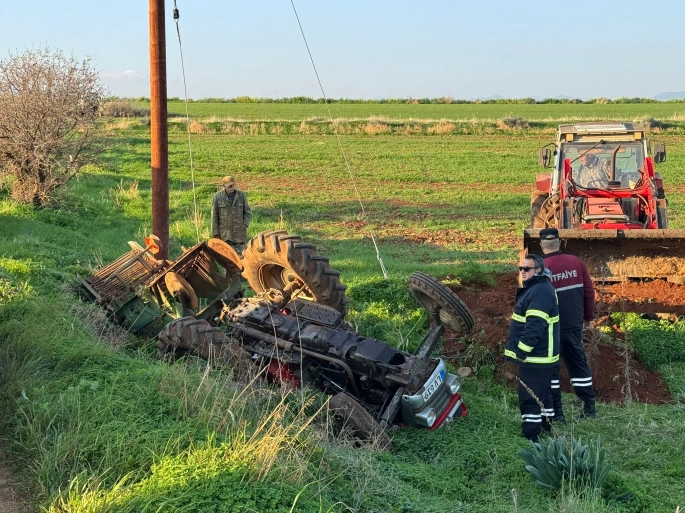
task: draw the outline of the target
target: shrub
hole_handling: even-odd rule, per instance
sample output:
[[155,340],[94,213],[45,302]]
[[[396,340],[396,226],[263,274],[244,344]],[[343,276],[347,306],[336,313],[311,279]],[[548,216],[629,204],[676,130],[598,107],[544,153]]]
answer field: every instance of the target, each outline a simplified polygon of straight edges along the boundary
[[43,207],[54,190],[62,186],[77,175],[82,166],[94,161],[100,150],[96,140],[96,120],[100,106],[104,98],[104,88],[99,81],[99,76],[88,59],[80,62],[73,57],[66,57],[60,52],[46,49],[32,50],[0,60],[0,173],[12,178],[10,186],[14,200],[33,204],[35,208]]
[[639,118],[634,119],[633,122],[638,125],[643,127],[645,129],[662,128],[664,123],[651,117],[646,115]]
[[498,120],[496,126],[501,129],[514,128],[525,128],[529,127],[528,121],[523,118],[516,116],[510,116]]
[[537,485],[552,491],[561,491],[565,485],[580,494],[587,491],[594,493],[599,492],[606,481],[610,471],[610,467],[605,461],[605,450],[601,445],[601,436],[588,445],[582,445],[580,438],[568,440],[563,437],[542,439],[539,443],[531,442],[532,446],[521,450],[519,455],[526,465],[526,469],[535,479]]
[[150,115],[150,109],[140,108],[134,108],[131,102],[127,100],[115,99],[117,100],[111,100],[103,104],[98,114],[103,117],[141,117]]

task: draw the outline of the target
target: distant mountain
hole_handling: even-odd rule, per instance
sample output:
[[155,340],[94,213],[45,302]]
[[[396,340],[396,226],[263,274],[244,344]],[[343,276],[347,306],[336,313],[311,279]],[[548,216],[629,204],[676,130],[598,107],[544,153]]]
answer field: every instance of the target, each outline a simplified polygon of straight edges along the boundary
[[685,99],[685,91],[681,91],[679,92],[664,92],[659,94],[654,97],[655,100],[660,101],[666,101],[676,99]]
[[480,101],[497,100],[505,99],[505,97],[497,95],[493,95],[495,96],[484,97],[480,97],[473,99],[469,100],[471,101],[480,100]]

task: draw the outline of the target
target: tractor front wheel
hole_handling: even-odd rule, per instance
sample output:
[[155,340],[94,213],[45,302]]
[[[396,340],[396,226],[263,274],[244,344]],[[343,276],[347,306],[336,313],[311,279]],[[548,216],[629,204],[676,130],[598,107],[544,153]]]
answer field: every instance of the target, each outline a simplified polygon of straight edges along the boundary
[[218,327],[212,327],[207,320],[189,316],[176,319],[166,325],[163,330],[159,333],[156,345],[161,357],[171,354],[192,354],[207,360],[229,366],[237,377],[243,378],[254,366],[250,353],[243,348],[239,341],[229,336],[225,331]]
[[343,393],[338,393],[330,398],[329,403],[329,409],[332,411],[337,429],[344,430],[346,427],[351,429],[354,436],[361,441],[370,444],[370,447],[381,451],[390,450],[392,447],[392,442],[388,435],[374,418],[354,399]]
[[464,302],[450,289],[431,276],[421,272],[414,272],[408,280],[408,288],[417,301],[432,315],[437,316],[443,325],[458,334],[465,334],[473,330],[474,322],[472,314]]

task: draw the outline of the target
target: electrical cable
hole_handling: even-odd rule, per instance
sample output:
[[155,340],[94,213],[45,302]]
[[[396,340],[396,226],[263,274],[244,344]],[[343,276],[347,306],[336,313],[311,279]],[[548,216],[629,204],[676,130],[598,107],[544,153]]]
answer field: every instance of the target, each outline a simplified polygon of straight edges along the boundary
[[[360,205],[362,215],[367,222],[369,227],[368,217],[362,202],[360,194],[352,173],[349,161],[343,147],[341,138],[333,121],[329,104],[309,46],[293,0],[290,1],[307,50],[311,62],[315,73],[334,132],[336,136],[339,147],[344,160],[347,171],[354,188],[355,194]],[[383,275],[389,281],[389,276],[382,259],[373,231],[368,227],[369,231],[376,253],[376,257],[379,262]]]
[[186,122],[189,153],[189,160],[191,172],[191,177],[193,196],[193,203],[194,207],[193,216],[193,220],[196,230],[197,242],[200,242],[199,223],[199,216],[195,183],[194,174],[194,167],[192,150],[188,103],[188,99],[186,79],[181,39],[179,23],[180,14],[175,0],[174,0],[173,19],[175,20],[180,54],[184,90],[185,106]]

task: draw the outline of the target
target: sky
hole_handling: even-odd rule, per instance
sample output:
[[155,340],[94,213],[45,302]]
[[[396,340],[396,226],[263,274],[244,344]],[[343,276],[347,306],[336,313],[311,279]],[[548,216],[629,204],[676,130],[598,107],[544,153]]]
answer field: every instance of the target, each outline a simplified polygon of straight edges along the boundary
[[[507,98],[567,96],[581,98],[653,97],[665,91],[685,91],[685,68],[682,64],[685,32],[682,28],[685,1],[668,0],[644,3],[633,0],[578,1],[574,2],[480,0],[468,2],[457,0],[225,0],[176,0],[188,98],[253,96],[260,97],[322,96],[293,8],[294,3],[327,98],[415,98],[448,96],[465,99],[499,96]],[[149,3],[143,0],[73,0],[64,3],[45,0],[0,0],[0,59],[28,50],[46,47],[82,59],[89,58],[112,95],[130,97],[149,96]],[[185,97],[178,36],[172,14],[175,1],[165,1],[166,13],[168,96]]]

